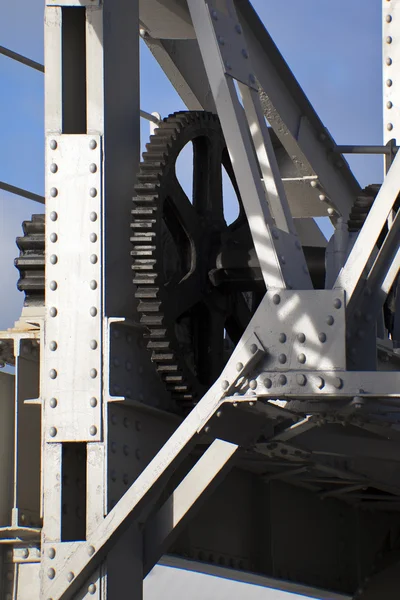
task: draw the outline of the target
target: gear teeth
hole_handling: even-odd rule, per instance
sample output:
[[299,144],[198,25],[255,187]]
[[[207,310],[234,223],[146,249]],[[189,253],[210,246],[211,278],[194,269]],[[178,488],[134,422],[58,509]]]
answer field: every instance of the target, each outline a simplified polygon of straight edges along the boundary
[[171,115],[159,124],[146,147],[135,187],[132,212],[131,235],[132,250],[131,255],[133,259],[132,268],[134,272],[133,282],[137,286],[135,296],[139,302],[137,309],[140,315],[140,322],[147,327],[145,338],[157,370],[174,399],[180,404],[184,403],[193,406],[194,398],[188,378],[186,364],[182,366],[171,345],[168,337],[172,333],[164,325],[164,318],[161,297],[163,286],[161,282],[156,287],[155,282],[158,275],[158,267],[157,260],[159,249],[157,244],[162,243],[158,239],[158,222],[162,217],[160,193],[163,176],[169,163],[169,150],[180,143],[178,139],[187,126],[208,126],[213,123],[219,126],[218,116],[202,111],[188,112],[180,111]]
[[41,214],[39,215],[33,215],[31,220],[22,222],[22,228],[24,235],[17,238],[16,242],[20,252],[20,256],[14,260],[14,264],[20,273],[20,277],[17,283],[17,288],[21,291],[25,292],[25,306],[38,306],[44,304],[45,276],[45,215]]

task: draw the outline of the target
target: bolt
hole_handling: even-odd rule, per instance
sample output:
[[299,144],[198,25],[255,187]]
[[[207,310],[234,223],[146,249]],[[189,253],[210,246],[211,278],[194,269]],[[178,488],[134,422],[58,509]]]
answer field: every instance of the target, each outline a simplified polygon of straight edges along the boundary
[[52,547],[47,550],[47,555],[50,559],[54,559],[56,554],[56,552],[55,548]]
[[242,56],[246,59],[248,59],[249,56],[247,51],[246,49],[242,49]]
[[319,195],[319,199],[321,202],[325,202],[327,199],[325,194],[321,194]]
[[300,343],[304,343],[306,341],[306,337],[304,333],[299,333],[297,336],[297,338]]
[[91,221],[94,222],[97,220],[97,213],[93,211],[93,212],[90,213],[90,217],[89,215]]
[[69,572],[67,575],[67,578],[68,582],[72,582],[72,580],[73,580],[75,576],[73,572]]
[[243,363],[239,362],[236,365],[236,369],[239,373],[243,368]]
[[254,85],[256,83],[256,79],[254,75],[252,73],[251,75],[250,73],[249,78],[250,83]]
[[57,399],[55,398],[51,398],[49,402],[51,408],[56,408],[57,404]]
[[97,398],[93,397],[90,400],[90,406],[94,408],[95,407],[97,406]]
[[55,427],[51,427],[49,430],[49,433],[51,437],[55,437],[57,434],[57,429]]
[[302,353],[298,355],[298,362],[302,364],[304,364],[306,361],[306,355],[303,353]]
[[387,108],[390,109],[393,107],[393,103],[390,101],[388,101],[386,105]]
[[54,187],[53,186],[50,190],[50,196],[54,198],[57,197],[58,193],[58,189]]
[[88,546],[87,551],[87,552],[89,556],[93,556],[95,552],[95,548],[92,546]]
[[50,378],[52,379],[56,379],[57,377],[57,371],[55,369],[51,369],[49,373]]
[[392,60],[389,56],[386,60],[386,65],[388,65],[388,66],[392,65]]
[[325,343],[327,339],[326,333],[322,332],[318,335],[319,340],[321,343]]
[[392,42],[392,38],[391,36],[387,36],[386,38],[386,42],[387,44],[391,44]]
[[279,342],[281,343],[285,343],[287,339],[286,335],[284,334],[286,333],[281,333],[279,336]]
[[319,389],[322,389],[324,387],[325,383],[324,379],[321,377],[317,377],[316,380],[316,384]]
[[280,375],[278,380],[280,385],[282,386],[286,385],[287,381],[287,379],[285,375]]
[[343,386],[343,380],[340,378],[339,377],[335,377],[333,381],[333,384],[336,389],[341,389]]
[[272,234],[275,239],[279,239],[279,235],[278,231],[274,228],[272,230]]
[[90,193],[89,191],[91,197],[94,198],[97,196],[97,189],[93,187],[93,188],[90,189]]
[[49,311],[50,316],[54,318],[55,317],[56,317],[58,312],[56,308],[55,307],[51,307]]
[[57,234],[56,233],[52,233],[50,236],[50,241],[53,243],[57,242],[58,238]]
[[256,353],[258,349],[256,344],[251,344],[250,349],[251,354],[255,354]]
[[50,256],[50,263],[54,265],[57,264],[58,260],[58,257],[54,254]]
[[49,579],[54,579],[55,575],[55,570],[53,568],[49,568],[47,572],[47,575]]
[[97,237],[96,233],[91,233],[90,236],[90,240],[93,244],[94,243],[97,241]]
[[280,354],[278,358],[278,360],[281,364],[285,364],[287,360],[287,356],[284,354]]
[[211,13],[212,18],[217,21],[218,19],[218,14],[216,10],[212,10]]
[[96,173],[97,169],[97,165],[94,163],[92,163],[89,167],[90,172],[92,173]]
[[89,144],[90,149],[92,149],[93,150],[97,148],[97,144],[96,140],[92,139]]
[[222,415],[223,414],[221,410],[218,410],[216,414],[217,418],[220,418]]
[[326,320],[326,323],[330,326],[332,326],[334,324],[334,320],[333,316],[329,315]]
[[93,380],[94,379],[97,377],[97,370],[93,368],[93,369],[90,370],[90,376]]
[[50,214],[50,218],[52,221],[56,221],[58,217],[57,213],[54,211],[53,210]]
[[387,15],[386,18],[386,22],[389,23],[392,21],[392,17],[391,15]]
[[336,298],[333,303],[334,308],[339,309],[341,308],[342,304],[341,300],[338,298]]
[[211,429],[210,426],[206,426],[204,429],[205,433],[209,433]]
[[51,173],[55,174],[58,170],[58,168],[57,164],[53,163],[50,165],[50,169]]
[[257,382],[256,380],[252,380],[249,382],[249,386],[251,390],[253,390],[257,388]]
[[272,380],[269,378],[265,378],[263,384],[264,382],[264,386],[268,389],[270,389],[272,386]]
[[98,259],[97,255],[93,254],[90,257],[90,261],[92,264],[96,264],[98,260]]
[[93,279],[90,283],[90,287],[93,291],[94,290],[97,288],[97,282],[94,280]]
[[93,340],[90,341],[90,347],[92,350],[96,350],[98,346],[98,345],[97,341],[93,339]]
[[91,436],[95,436],[97,433],[97,427],[93,425],[92,425],[89,430],[89,432]]
[[238,34],[242,34],[242,28],[240,24],[236,24],[235,26],[235,30]]
[[299,386],[305,386],[307,382],[307,379],[305,375],[301,374],[297,374],[296,376],[296,380]]
[[225,43],[225,41],[223,37],[222,36],[218,36],[218,41],[221,46],[223,46]]
[[393,125],[392,123],[388,123],[387,126],[387,130],[389,131],[393,130]]
[[97,315],[97,308],[95,307],[91,307],[90,310],[90,314],[93,318],[94,317]]
[[229,387],[229,382],[227,380],[223,380],[221,384],[221,386],[223,390],[227,390]]
[[275,294],[272,299],[274,304],[277,305],[280,303],[281,299],[279,294]]
[[56,150],[58,145],[56,140],[51,140],[50,143],[50,147],[52,150]]
[[232,68],[231,64],[228,62],[227,61],[225,65],[227,70],[231,70]]

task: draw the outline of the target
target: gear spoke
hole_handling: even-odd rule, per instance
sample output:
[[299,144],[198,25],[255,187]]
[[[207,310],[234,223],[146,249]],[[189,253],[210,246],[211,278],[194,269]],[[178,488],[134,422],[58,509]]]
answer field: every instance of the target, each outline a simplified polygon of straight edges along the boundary
[[196,211],[203,217],[207,217],[212,221],[220,222],[224,220],[223,193],[222,180],[222,148],[220,140],[216,141],[202,137],[198,137],[193,140],[193,198]]

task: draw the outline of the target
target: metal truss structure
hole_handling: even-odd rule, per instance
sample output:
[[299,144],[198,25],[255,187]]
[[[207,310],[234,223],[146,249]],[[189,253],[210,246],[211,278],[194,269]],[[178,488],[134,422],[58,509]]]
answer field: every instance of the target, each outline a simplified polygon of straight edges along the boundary
[[[395,596],[400,578],[398,555],[400,526],[399,417],[400,311],[398,306],[400,157],[396,154],[400,112],[395,68],[400,55],[400,0],[383,0],[385,115],[385,147],[337,147],[307,100],[248,0],[45,0],[46,216],[26,223],[18,266],[27,300],[19,322],[1,334],[1,360],[15,366],[15,375],[0,375],[0,510],[1,598],[8,600],[42,600],[142,598],[142,579],[166,553],[175,564],[324,598],[356,597],[375,600]],[[139,170],[139,34],[146,43],[190,111],[158,121]],[[340,152],[384,153],[387,174],[382,185],[362,191]],[[173,181],[176,153],[189,141],[195,150],[193,204]],[[221,165],[226,167],[240,201],[241,216],[236,227],[227,228],[221,209]],[[325,245],[313,217],[329,216],[336,232]]]

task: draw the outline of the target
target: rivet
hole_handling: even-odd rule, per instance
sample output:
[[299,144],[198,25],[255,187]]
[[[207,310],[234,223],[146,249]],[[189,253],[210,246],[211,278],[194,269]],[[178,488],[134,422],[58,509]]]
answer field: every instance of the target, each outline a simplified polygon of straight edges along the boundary
[[236,365],[236,369],[239,373],[243,368],[243,363],[239,362]]
[[137,420],[135,423],[135,426],[137,431],[141,431],[142,429],[142,425],[141,421]]
[[226,62],[225,65],[227,70],[231,70],[232,68],[231,64],[228,62]]
[[96,173],[97,169],[97,165],[94,163],[92,163],[89,168],[90,172],[92,173]]
[[319,195],[319,199],[321,202],[325,202],[326,200],[327,199],[325,194],[321,194]]
[[221,386],[223,390],[227,390],[229,387],[229,382],[227,380],[223,380],[221,384]]
[[93,198],[97,196],[97,189],[93,187],[93,188],[90,189],[90,193],[89,191],[91,197]]
[[365,334],[364,330],[360,329],[357,332],[357,336],[359,339],[363,339],[365,335]]
[[97,237],[96,233],[91,233],[90,236],[90,240],[93,244],[94,243],[97,241]]
[[299,386],[305,386],[307,382],[307,379],[305,375],[303,374],[297,374],[296,376],[296,380]]
[[49,579],[54,579],[55,575],[55,570],[53,568],[49,568],[47,572],[47,575]]
[[119,359],[116,356],[113,360],[113,363],[115,367],[119,367],[120,363]]
[[91,583],[88,587],[88,593],[92,595],[94,595],[96,591],[96,589],[97,589],[95,584],[93,583]]
[[343,387],[343,380],[341,378],[337,377],[335,377],[333,381],[333,384],[335,388],[340,389]]
[[29,556],[29,550],[27,549],[23,549],[22,552],[22,558],[27,559]]
[[50,143],[50,149],[55,150],[57,149],[58,145],[56,140],[51,140]]
[[214,10],[212,10],[211,13],[211,15],[214,20],[218,20],[218,13]]
[[386,38],[386,42],[387,44],[391,44],[392,42],[392,38],[391,36],[387,36]]
[[304,343],[306,339],[306,337],[304,333],[299,333],[297,336],[297,338],[300,343]]
[[50,256],[50,263],[54,265],[57,264],[58,260],[58,257],[54,254]]
[[286,385],[287,381],[287,377],[284,375],[280,375],[278,379],[279,384],[283,386]]
[[96,397],[92,397],[90,400],[90,406],[93,408],[97,406],[97,399]]
[[334,308],[339,309],[340,309],[342,305],[342,301],[338,298],[336,298],[333,303]]
[[98,259],[97,255],[93,254],[90,257],[90,261],[92,264],[96,264],[98,260]]
[[122,477],[124,485],[128,485],[129,479],[127,474],[123,474],[123,479]]
[[334,320],[333,316],[329,315],[326,320],[326,323],[330,326],[332,326],[334,324]]
[[73,572],[69,572],[67,575],[67,579],[69,583],[70,582],[74,579],[75,576]]
[[115,482],[117,478],[117,475],[116,470],[111,470],[110,477],[113,482]]
[[57,164],[53,163],[50,165],[50,169],[51,173],[55,174],[58,170],[58,168]]
[[52,379],[56,379],[57,377],[57,371],[55,369],[51,369],[49,372],[49,377]]
[[93,212],[90,213],[90,219],[93,223],[94,222],[97,220],[97,213],[93,211]]
[[277,305],[280,303],[281,299],[279,294],[275,294],[272,299],[274,304]]
[[97,377],[97,370],[94,368],[93,367],[90,371],[90,376],[93,380],[94,379]]
[[285,364],[287,360],[287,358],[285,354],[280,354],[278,358],[278,360],[281,364]]
[[141,458],[141,452],[139,448],[137,448],[135,452],[135,455],[138,460],[142,459]]
[[304,353],[300,353],[302,354],[299,354],[297,358],[298,358],[298,362],[302,364],[304,364],[306,361],[306,355]]
[[253,390],[257,388],[257,381],[255,380],[251,380],[249,383],[249,388]]
[[49,287],[51,291],[55,291],[57,289],[58,285],[56,281],[51,281],[49,285]]
[[299,240],[296,240],[295,245],[298,250],[299,250],[303,247],[302,246]]
[[56,555],[56,551],[55,548],[52,547],[47,550],[47,554],[48,558],[53,559],[54,559]]
[[91,316],[94,317],[97,315],[97,308],[93,306],[93,307],[90,308],[90,312],[89,310]]
[[127,371],[131,371],[132,369],[132,365],[128,360],[125,365]]
[[249,56],[247,51],[244,47],[244,49],[242,49],[242,56],[246,59],[248,59]]
[[95,436],[97,433],[97,427],[94,425],[92,425],[89,430],[89,432],[91,436]]
[[336,210],[334,208],[330,207],[327,209],[327,213],[331,216],[335,215],[336,214]]
[[218,36],[218,40],[219,44],[223,46],[225,43],[225,41],[223,37],[222,36]]
[[123,452],[125,456],[128,456],[129,454],[129,446],[125,444],[123,447]]
[[287,337],[285,333],[281,333],[279,336],[279,342],[281,343],[285,343],[287,339]]
[[53,211],[50,214],[50,218],[52,221],[56,221],[58,217],[57,212]]
[[89,148],[93,150],[97,148],[97,144],[96,140],[92,139],[89,143]]
[[236,33],[241,34],[242,32],[242,28],[240,24],[236,24],[235,27],[235,29]]
[[50,196],[54,198],[57,197],[58,193],[58,189],[54,187],[53,186],[50,190]]
[[386,65],[388,65],[388,66],[392,65],[392,60],[389,56],[386,60]]
[[364,315],[364,318],[367,323],[370,323],[372,321],[373,317],[370,313],[368,313]]
[[93,291],[94,290],[97,288],[97,282],[94,280],[93,279],[90,283],[90,287]]
[[393,129],[393,125],[392,123],[388,123],[387,125],[387,129],[388,131],[392,131]]
[[95,548],[92,546],[88,546],[87,551],[87,552],[89,556],[93,556],[95,552]]
[[251,73],[249,76],[249,79],[250,83],[254,84],[256,83],[256,79],[254,75],[254,74]]
[[256,353],[258,349],[256,344],[251,344],[250,349],[251,354],[255,354]]
[[391,15],[387,15],[386,18],[386,22],[389,23],[392,21],[392,17]]
[[386,105],[387,108],[390,109],[393,107],[393,103],[390,101],[388,101]]
[[55,398],[51,398],[49,402],[51,408],[56,408],[57,404],[57,399]]
[[90,341],[90,347],[92,350],[96,350],[98,346],[98,345],[97,341],[93,339],[93,340]]
[[317,377],[316,380],[316,384],[319,389],[322,389],[324,387],[325,383],[324,379],[321,377]]
[[268,389],[270,389],[272,386],[272,380],[269,378],[265,378],[263,382],[265,387]]
[[115,454],[117,450],[117,446],[116,442],[112,442],[111,445],[111,451],[114,455]]
[[272,230],[272,234],[275,239],[279,239],[279,235],[278,231],[274,228]]
[[327,338],[326,334],[324,332],[320,332],[318,336],[319,340],[321,343],[325,343]]
[[125,428],[129,428],[130,424],[130,422],[128,418],[126,417],[124,417],[123,422],[123,424]]
[[216,414],[217,418],[221,418],[223,413],[222,412],[220,409]]
[[51,341],[49,345],[50,350],[53,351],[57,350],[57,342],[55,341]]
[[204,429],[205,433],[209,433],[211,429],[211,427],[207,425]]
[[51,307],[49,310],[49,312],[50,316],[54,318],[55,317],[56,317],[58,312],[56,308],[55,307]]
[[57,429],[54,427],[50,427],[49,432],[49,433],[51,437],[55,437],[57,434]]
[[57,234],[55,233],[51,233],[50,237],[50,241],[53,243],[57,242],[58,238]]

